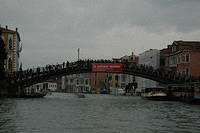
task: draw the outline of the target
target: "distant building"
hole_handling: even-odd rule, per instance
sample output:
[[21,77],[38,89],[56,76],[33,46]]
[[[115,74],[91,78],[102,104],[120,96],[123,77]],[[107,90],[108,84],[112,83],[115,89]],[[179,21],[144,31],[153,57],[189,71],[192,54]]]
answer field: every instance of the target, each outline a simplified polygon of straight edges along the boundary
[[168,45],[168,46],[165,50],[161,50],[165,52],[165,65],[164,65],[166,70],[171,71],[175,73],[177,73],[188,76],[188,77],[190,76],[198,78],[200,77],[200,42],[194,41],[175,41],[171,44],[173,45]]
[[35,93],[49,90],[52,91],[56,91],[57,89],[57,83],[51,82],[45,82],[43,83],[38,83],[26,88],[25,89],[25,93],[30,93],[28,94],[32,93]]
[[47,90],[45,89],[44,88],[44,84],[42,83],[38,83],[29,87],[25,88],[25,93],[29,94],[32,93],[38,93],[44,91],[42,90]]
[[90,83],[90,74],[89,73],[85,73],[83,74],[77,74],[76,83],[76,88],[77,88],[79,92],[89,92],[91,90]]
[[105,73],[100,73],[94,72],[96,73],[91,73],[90,76],[91,77],[90,80],[91,90],[94,92],[99,93],[103,90],[107,90],[108,89],[106,85],[106,83],[107,75],[109,74]]
[[[142,65],[151,66],[155,69],[160,68],[160,50],[155,49],[152,49],[148,50],[140,54],[139,55],[139,60],[138,64],[140,65],[140,64]],[[154,87],[158,87],[159,85],[159,83],[158,82],[143,78],[139,77],[138,80],[138,91],[142,91],[140,90],[144,88]]]
[[76,92],[76,87],[77,81],[76,83],[77,75],[75,74],[71,74],[73,75],[69,75],[65,76],[65,83],[62,83],[66,85],[65,86],[64,91],[67,92]]
[[133,51],[131,54],[131,55],[128,56],[126,55],[120,58],[120,62],[125,61],[129,62],[133,62],[137,64],[138,62],[138,56],[134,55]]
[[57,88],[57,83],[53,82],[44,82],[44,84],[48,87],[46,88],[51,91],[55,91],[59,88]]
[[1,32],[2,30],[2,35],[1,35],[3,40],[5,44],[6,52],[8,53],[6,62],[5,63],[5,68],[7,72],[11,72],[18,71],[20,66],[19,66],[20,50],[21,52],[20,41],[21,41],[19,33],[17,27],[16,30],[14,30],[8,29],[8,26],[4,27],[6,28],[0,27]]
[[86,92],[91,91],[90,82],[90,74],[88,73],[84,73],[86,74],[77,74],[69,75],[65,76],[65,87],[64,91],[67,92]]
[[[123,74],[112,73],[108,74],[108,81],[110,85],[109,86],[111,92],[115,91],[113,89],[117,88],[121,88],[125,90],[125,88],[126,88],[129,83],[130,85],[130,83],[134,85],[133,87],[136,88],[137,86],[137,77],[131,75]],[[133,51],[132,54],[128,56],[126,55],[120,58],[113,58],[113,61],[116,62],[133,62],[137,64],[138,64],[138,56],[134,55]]]

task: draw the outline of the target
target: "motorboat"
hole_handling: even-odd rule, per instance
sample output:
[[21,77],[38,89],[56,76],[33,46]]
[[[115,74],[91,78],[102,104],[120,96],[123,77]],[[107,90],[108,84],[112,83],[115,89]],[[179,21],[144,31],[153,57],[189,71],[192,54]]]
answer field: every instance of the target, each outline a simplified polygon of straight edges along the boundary
[[105,89],[104,89],[100,91],[100,94],[108,94],[108,91]]
[[125,90],[121,88],[117,88],[116,91],[117,91],[116,94],[119,95],[125,95]]
[[79,97],[77,98],[85,98],[85,95],[82,93],[77,93],[75,94]]
[[45,92],[35,92],[33,93],[25,93],[23,96],[23,98],[42,98],[42,97],[46,96],[47,93]]
[[116,88],[118,87],[114,88],[111,88],[110,90],[110,94],[117,96],[120,95],[125,95],[125,90],[121,88]]
[[168,98],[166,93],[164,92],[164,88],[162,87],[153,87],[151,88],[146,88],[142,90],[141,97],[146,99],[155,100],[167,100],[167,98]]

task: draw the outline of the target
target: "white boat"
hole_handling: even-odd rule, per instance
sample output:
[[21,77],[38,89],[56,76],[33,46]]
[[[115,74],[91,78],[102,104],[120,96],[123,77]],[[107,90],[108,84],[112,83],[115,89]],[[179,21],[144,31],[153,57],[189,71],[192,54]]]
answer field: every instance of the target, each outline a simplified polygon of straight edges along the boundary
[[144,98],[152,100],[167,100],[167,98],[168,98],[166,93],[163,91],[165,89],[161,87],[153,87],[151,88],[146,88],[142,90],[141,97]]
[[125,95],[125,90],[121,88],[117,88],[116,92],[117,90],[117,95]]
[[111,88],[110,91],[111,91],[110,94],[118,96],[116,95],[125,95],[125,90],[121,88]]

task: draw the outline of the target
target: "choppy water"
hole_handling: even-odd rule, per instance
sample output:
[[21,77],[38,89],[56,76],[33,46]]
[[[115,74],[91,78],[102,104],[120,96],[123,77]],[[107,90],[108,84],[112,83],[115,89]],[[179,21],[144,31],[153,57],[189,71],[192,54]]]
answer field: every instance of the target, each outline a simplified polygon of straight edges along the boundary
[[200,105],[190,105],[179,102],[159,101],[154,101],[144,100],[139,97],[118,96],[118,97],[107,95],[86,95],[86,98],[77,98],[77,96],[73,94],[55,93],[44,98],[36,99],[0,99],[0,133],[179,133],[200,133]]

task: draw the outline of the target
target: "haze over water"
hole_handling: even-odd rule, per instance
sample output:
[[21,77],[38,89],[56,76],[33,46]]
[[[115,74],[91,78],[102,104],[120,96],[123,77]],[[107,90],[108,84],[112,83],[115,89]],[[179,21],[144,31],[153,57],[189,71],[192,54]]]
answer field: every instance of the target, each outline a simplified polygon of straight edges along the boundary
[[170,133],[178,133],[176,132],[185,133],[198,133],[200,130],[200,106],[196,105],[190,105],[179,102],[163,101],[151,101],[142,99],[139,97],[135,97],[103,95],[86,95],[86,98],[77,98],[75,94],[55,93],[51,94],[53,95],[49,95],[44,98],[34,99],[0,99],[0,133]]

